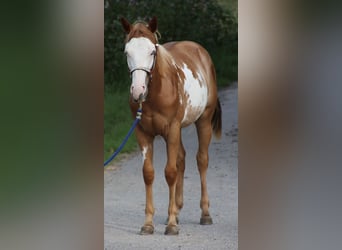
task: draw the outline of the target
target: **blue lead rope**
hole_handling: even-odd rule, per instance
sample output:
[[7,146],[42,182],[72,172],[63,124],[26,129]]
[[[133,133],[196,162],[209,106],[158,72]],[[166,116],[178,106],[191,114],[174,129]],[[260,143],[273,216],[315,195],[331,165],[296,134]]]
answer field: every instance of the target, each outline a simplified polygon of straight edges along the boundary
[[104,162],[104,166],[105,166],[114,159],[117,155],[122,149],[128,140],[130,136],[141,119],[142,112],[142,108],[140,106],[139,109],[138,108],[136,118],[133,124],[125,138],[121,145],[119,147],[111,156],[108,160]]

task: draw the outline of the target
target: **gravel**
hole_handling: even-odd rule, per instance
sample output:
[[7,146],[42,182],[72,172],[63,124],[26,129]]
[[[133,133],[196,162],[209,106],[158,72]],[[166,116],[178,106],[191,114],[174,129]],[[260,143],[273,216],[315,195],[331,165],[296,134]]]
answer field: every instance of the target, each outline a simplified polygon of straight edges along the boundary
[[166,162],[166,154],[165,143],[161,137],[156,138],[154,144],[154,158],[155,178],[153,188],[154,195],[155,213],[154,219],[155,231],[153,235],[143,236],[139,235],[140,229],[144,222],[145,194],[142,172],[142,160],[140,152],[133,153],[125,159],[106,168],[104,172],[104,240],[105,249],[109,250],[116,249],[120,250],[131,249],[184,249],[193,250],[208,249],[212,250],[219,249],[237,249],[238,231],[238,122],[237,99],[238,93],[237,82],[231,87],[219,91],[219,95],[222,107],[222,137],[219,141],[213,137],[209,150],[209,167],[207,175],[208,190],[210,202],[210,211],[214,224],[203,226],[199,224],[201,211],[199,206],[200,196],[200,181],[196,163],[196,155],[198,144],[195,126],[192,125],[182,130],[183,143],[186,151],[186,164],[184,186],[184,206],[180,214],[180,231],[178,236],[164,236],[165,227],[164,223],[167,217],[168,195],[168,188],[164,175],[164,169]]

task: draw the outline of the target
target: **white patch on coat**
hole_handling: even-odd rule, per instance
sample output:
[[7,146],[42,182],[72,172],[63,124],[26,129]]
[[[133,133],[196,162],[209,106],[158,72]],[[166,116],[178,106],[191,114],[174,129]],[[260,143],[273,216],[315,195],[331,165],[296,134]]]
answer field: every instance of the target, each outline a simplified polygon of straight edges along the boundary
[[[154,44],[148,39],[144,37],[137,38],[132,38],[125,46],[125,52],[127,56],[127,63],[130,71],[137,68],[143,68],[149,71],[153,67],[154,59],[154,55],[153,53],[156,49]],[[146,72],[142,70],[137,70],[132,73],[131,93],[135,99],[139,98],[140,94],[144,94],[147,90],[146,84],[148,80],[148,76]]]
[[[182,99],[182,95],[183,94],[179,93],[179,102],[182,106],[183,100]],[[181,78],[179,74],[178,69],[177,71],[178,81],[181,82]],[[178,66],[176,65],[177,70],[178,68]]]
[[200,72],[196,72],[197,78],[198,79],[194,78],[192,71],[188,68],[185,63],[182,69],[185,75],[184,84],[184,93],[188,98],[187,103],[182,121],[182,126],[186,126],[197,120],[203,112],[207,104],[208,98],[208,90],[206,85]]
[[146,158],[146,155],[148,147],[144,146],[142,152],[142,158],[143,164]]

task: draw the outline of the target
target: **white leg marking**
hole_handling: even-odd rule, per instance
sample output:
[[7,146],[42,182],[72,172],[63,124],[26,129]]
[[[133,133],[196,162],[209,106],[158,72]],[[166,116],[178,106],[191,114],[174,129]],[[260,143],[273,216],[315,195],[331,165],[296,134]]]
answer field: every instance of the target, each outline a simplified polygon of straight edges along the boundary
[[142,152],[142,158],[143,164],[146,158],[146,154],[148,147],[144,146]]

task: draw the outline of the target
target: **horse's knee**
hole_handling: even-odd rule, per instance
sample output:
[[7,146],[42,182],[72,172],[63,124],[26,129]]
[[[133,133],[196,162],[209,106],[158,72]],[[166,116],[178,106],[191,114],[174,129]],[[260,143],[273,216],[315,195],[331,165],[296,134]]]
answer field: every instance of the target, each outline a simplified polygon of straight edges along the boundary
[[154,170],[155,169],[151,168],[144,167],[143,169],[143,173],[144,181],[146,185],[151,185],[153,183],[154,177]]
[[177,175],[177,171],[176,167],[171,167],[167,166],[165,169],[165,177],[167,182],[169,186],[173,185],[176,181]]

